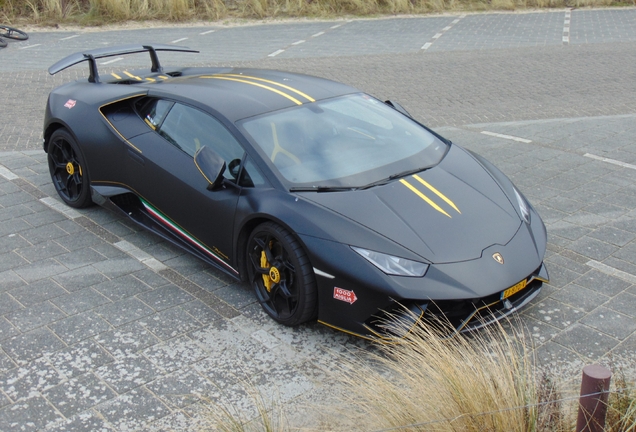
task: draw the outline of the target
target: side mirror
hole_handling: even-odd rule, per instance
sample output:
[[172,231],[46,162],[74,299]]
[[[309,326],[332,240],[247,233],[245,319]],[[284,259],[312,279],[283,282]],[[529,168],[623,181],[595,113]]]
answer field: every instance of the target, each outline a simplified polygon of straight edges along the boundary
[[394,101],[388,100],[384,103],[390,106],[399,112],[411,118],[413,117],[407,112],[405,108],[404,108],[398,103]]
[[207,181],[208,183],[207,190],[213,190],[219,188],[223,182],[223,174],[226,168],[226,163],[215,151],[203,145],[194,155],[194,162],[198,170]]

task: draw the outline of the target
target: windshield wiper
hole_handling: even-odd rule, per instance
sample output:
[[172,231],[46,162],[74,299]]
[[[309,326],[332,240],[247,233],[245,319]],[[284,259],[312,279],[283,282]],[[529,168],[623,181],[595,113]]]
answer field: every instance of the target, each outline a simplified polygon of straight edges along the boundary
[[359,188],[347,186],[311,186],[309,187],[291,187],[289,192],[330,192],[347,191],[351,191]]
[[360,189],[365,189],[386,184],[394,180],[424,171],[432,167],[433,166],[425,166],[427,167],[422,167],[394,174],[388,177],[368,184],[359,188]]

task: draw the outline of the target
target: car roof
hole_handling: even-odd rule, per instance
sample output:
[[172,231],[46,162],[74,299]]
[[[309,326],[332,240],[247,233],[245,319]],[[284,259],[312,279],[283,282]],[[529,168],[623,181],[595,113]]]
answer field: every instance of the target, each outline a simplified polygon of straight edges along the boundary
[[142,84],[150,89],[150,93],[166,97],[185,98],[209,107],[223,115],[231,122],[269,112],[301,105],[346,94],[359,92],[359,90],[344,84],[326,79],[305,75],[273,70],[253,69],[233,69],[189,68],[181,71],[181,76]]

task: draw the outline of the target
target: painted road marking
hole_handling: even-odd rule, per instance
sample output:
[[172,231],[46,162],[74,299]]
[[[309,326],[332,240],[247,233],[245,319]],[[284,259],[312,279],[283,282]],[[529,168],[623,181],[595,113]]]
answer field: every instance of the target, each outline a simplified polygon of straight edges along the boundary
[[81,36],[78,34],[70,36],[60,39],[60,41],[62,41],[71,39]]
[[562,37],[563,44],[569,44],[570,38],[570,29],[571,11],[569,8],[565,13],[563,32],[563,39]]
[[114,63],[120,61],[124,59],[124,57],[119,57],[117,58],[103,62],[100,63],[100,65],[106,65]]
[[274,57],[284,52],[286,50],[282,49],[280,49],[268,55],[268,57]]
[[587,265],[608,275],[617,277],[633,284],[636,284],[636,276],[609,266],[600,262],[593,260],[591,260],[586,263]]
[[113,244],[117,248],[133,257],[143,264],[156,271],[159,271],[167,269],[165,265],[149,254],[140,249],[129,242],[124,240],[118,242]]
[[334,29],[338,28],[342,26],[342,24],[338,24],[336,25],[335,25],[331,27],[330,28],[330,29]]
[[210,30],[203,32],[199,33],[199,35],[206,35],[214,32],[217,30]]
[[527,139],[513,136],[509,135],[501,134],[493,132],[486,131],[482,131],[481,133],[487,135],[497,137],[499,138],[511,140],[524,143],[530,143],[533,141]]
[[49,207],[54,210],[62,214],[70,219],[75,219],[82,216],[82,214],[72,208],[57,200],[50,197],[40,198],[40,202],[41,202]]
[[298,41],[297,41],[291,44],[292,45],[294,46],[297,45],[307,42],[304,40],[300,40]]
[[4,177],[5,179],[10,180],[18,179],[19,177],[16,175],[11,171],[2,165],[0,165],[0,176]]
[[311,36],[312,37],[318,37],[324,34],[326,32],[322,31],[320,32],[319,32]]
[[599,156],[587,153],[583,156],[593,159],[612,164],[626,168],[632,169],[636,170],[636,165],[631,164],[616,160]]
[[42,44],[32,44],[34,45],[23,46],[25,47],[17,48],[20,50],[27,49],[39,46]]
[[175,40],[169,43],[176,43],[181,42],[190,38],[186,37],[183,37],[185,38],[182,38]]
[[442,37],[444,33],[450,30],[455,24],[459,23],[460,20],[466,17],[466,15],[461,15],[461,16],[452,21],[451,24],[445,27],[439,32],[434,35],[431,39],[433,39],[431,41],[424,44],[421,48],[421,50],[427,50],[430,48],[434,41],[435,41]]

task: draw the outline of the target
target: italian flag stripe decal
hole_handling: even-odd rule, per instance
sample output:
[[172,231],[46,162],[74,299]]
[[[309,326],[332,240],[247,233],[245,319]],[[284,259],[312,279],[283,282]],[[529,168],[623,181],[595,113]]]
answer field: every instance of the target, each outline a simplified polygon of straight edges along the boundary
[[194,246],[199,250],[219,263],[225,268],[238,275],[238,272],[228,264],[220,257],[210,250],[200,242],[190,235],[148,203],[145,200],[141,199],[142,204],[150,214],[162,224],[190,244]]

